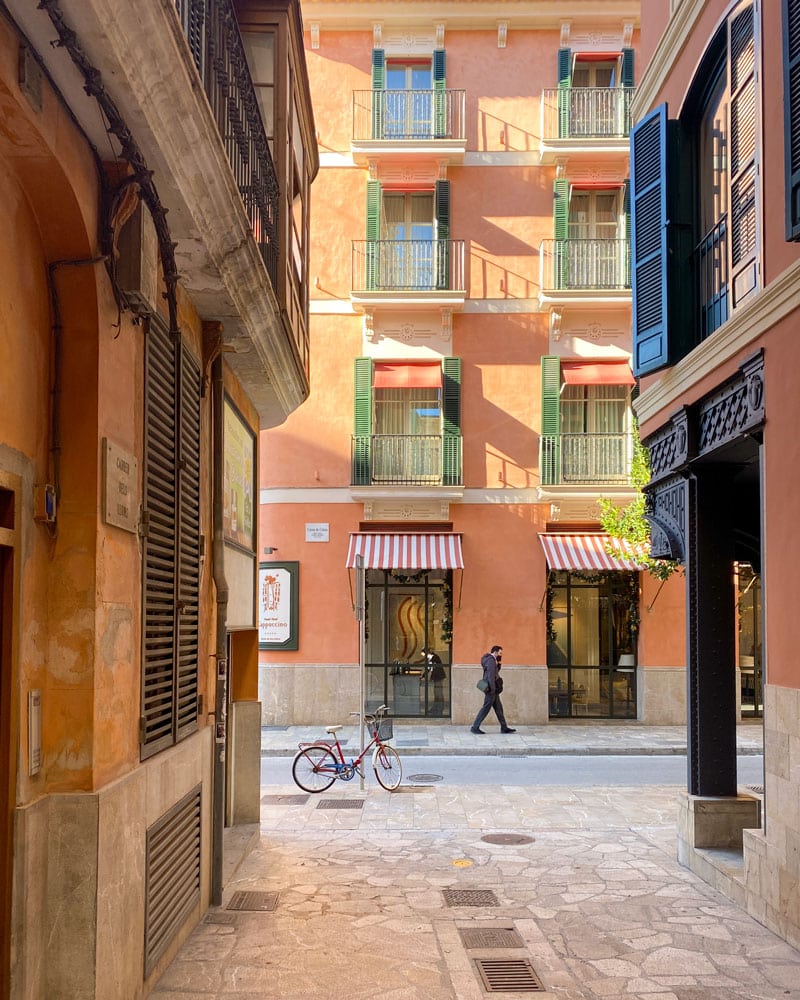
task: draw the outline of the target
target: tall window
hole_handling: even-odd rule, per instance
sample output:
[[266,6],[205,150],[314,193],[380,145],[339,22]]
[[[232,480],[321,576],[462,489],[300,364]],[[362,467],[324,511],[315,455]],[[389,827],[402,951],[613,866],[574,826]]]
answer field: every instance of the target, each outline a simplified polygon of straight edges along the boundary
[[145,447],[143,467],[144,523],[143,577],[143,642],[140,732],[140,750],[142,760],[186,737],[197,729],[199,605],[200,507],[200,370],[179,337],[173,337],[157,319],[150,320],[145,349]]
[[381,240],[392,241],[397,245],[384,245],[382,252],[382,272],[384,283],[393,288],[429,288],[433,286],[434,270],[434,224],[433,219],[434,201],[433,192],[417,192],[413,193],[384,193],[382,201],[381,224]]

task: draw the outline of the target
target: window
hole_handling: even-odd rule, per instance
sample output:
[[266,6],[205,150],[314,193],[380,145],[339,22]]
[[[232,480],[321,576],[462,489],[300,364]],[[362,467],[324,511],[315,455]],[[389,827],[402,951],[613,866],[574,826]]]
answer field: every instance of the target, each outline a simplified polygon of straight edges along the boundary
[[194,733],[197,726],[200,532],[200,371],[183,343],[154,318],[149,321],[145,351],[145,449],[143,465],[144,525],[143,576],[143,635],[140,746],[142,760]]
[[758,98],[755,73],[756,45],[753,5],[745,2],[736,8],[711,41],[687,95],[679,122],[667,119],[666,106],[658,107],[636,125],[631,138],[631,195],[633,214],[633,291],[634,371],[642,375],[675,363],[697,343],[718,329],[757,287],[758,190],[756,108]]
[[445,50],[435,49],[430,59],[403,60],[387,60],[383,49],[374,49],[372,57],[373,118],[372,125],[373,138],[405,140],[443,138],[447,133],[447,102],[445,86]]
[[257,32],[244,32],[242,36],[246,56],[271,154],[274,156],[275,84],[275,61],[276,37],[273,32],[261,31]]
[[626,135],[629,129],[629,108],[633,84],[634,54],[632,49],[624,49],[619,53],[573,52],[565,47],[558,52],[558,133],[561,138]]
[[355,365],[355,421],[353,443],[353,485],[367,485],[379,483],[401,485],[459,485],[461,480],[460,358],[446,358],[440,363],[375,363],[369,358],[357,358]]

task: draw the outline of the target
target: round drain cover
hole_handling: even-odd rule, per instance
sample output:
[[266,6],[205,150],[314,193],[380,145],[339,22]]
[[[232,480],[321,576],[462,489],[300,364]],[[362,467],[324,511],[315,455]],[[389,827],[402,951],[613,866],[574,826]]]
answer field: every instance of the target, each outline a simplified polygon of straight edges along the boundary
[[409,775],[407,781],[418,783],[431,782],[435,782],[443,780],[443,775],[431,774],[421,773],[423,774],[417,774]]
[[505,833],[484,835],[481,839],[485,842],[498,845],[519,845],[533,843],[535,838],[526,835]]

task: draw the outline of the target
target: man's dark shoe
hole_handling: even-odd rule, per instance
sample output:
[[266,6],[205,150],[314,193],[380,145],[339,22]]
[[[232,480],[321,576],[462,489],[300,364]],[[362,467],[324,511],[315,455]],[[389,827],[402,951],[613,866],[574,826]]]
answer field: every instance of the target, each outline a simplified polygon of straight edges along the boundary
[[517,731],[515,728],[507,727],[508,728],[501,729],[501,733],[514,733]]
[[474,728],[470,727],[470,732],[474,734],[485,735],[485,731],[482,730],[478,728]]

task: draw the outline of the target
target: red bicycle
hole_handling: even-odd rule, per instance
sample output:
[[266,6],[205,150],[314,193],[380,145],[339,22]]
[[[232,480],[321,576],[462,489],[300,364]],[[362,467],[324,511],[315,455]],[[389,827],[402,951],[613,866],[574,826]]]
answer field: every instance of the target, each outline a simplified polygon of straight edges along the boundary
[[339,725],[326,726],[324,730],[334,738],[333,744],[321,741],[300,744],[292,765],[293,779],[300,788],[309,793],[319,793],[330,787],[336,779],[349,781],[358,773],[363,776],[361,765],[368,752],[374,747],[372,763],[376,778],[381,786],[388,791],[395,791],[402,781],[402,764],[398,752],[385,742],[393,737],[392,721],[384,717],[389,708],[383,704],[371,715],[363,716],[371,737],[370,741],[357,757],[346,760],[336,733],[343,727]]

